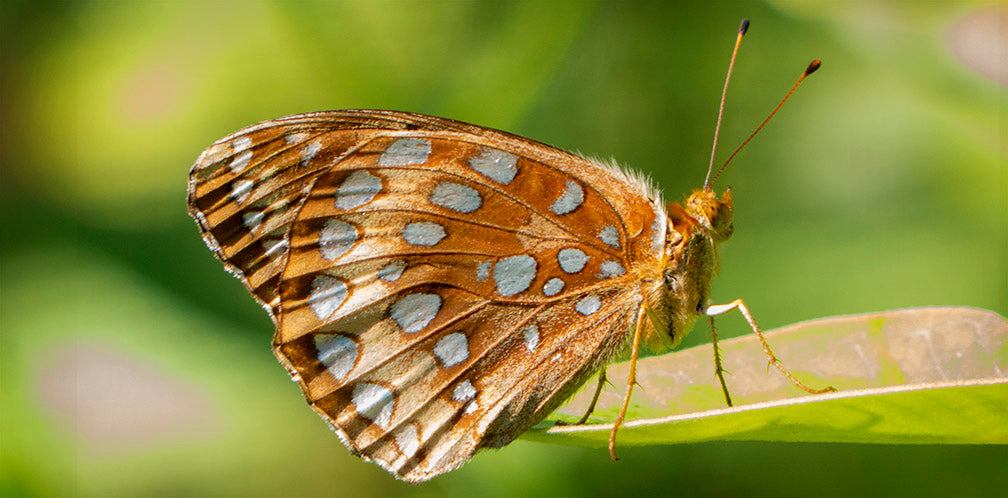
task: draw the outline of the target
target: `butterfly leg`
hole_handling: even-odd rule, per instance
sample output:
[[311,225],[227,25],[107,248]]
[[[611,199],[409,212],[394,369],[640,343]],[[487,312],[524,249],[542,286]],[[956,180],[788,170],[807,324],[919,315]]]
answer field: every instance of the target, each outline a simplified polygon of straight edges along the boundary
[[740,298],[726,304],[708,306],[704,313],[709,317],[725,314],[735,308],[741,313],[752,329],[757,335],[770,365],[776,368],[796,386],[811,394],[819,394],[836,391],[836,388],[829,386],[823,389],[814,389],[807,386],[797,379],[790,371],[785,368],[783,364],[773,353],[764,335],[756,323],[753,317],[744,302]]
[[624,419],[629,403],[631,394],[636,382],[636,369],[640,348],[640,341],[644,318],[647,312],[646,306],[641,306],[638,311],[634,327],[634,331],[626,393],[618,416],[613,426],[609,441],[609,449],[612,460],[616,461],[618,458],[615,452],[615,440],[617,432]]
[[720,353],[714,322],[713,316],[709,316],[709,324],[711,333],[715,368],[715,374],[720,382],[726,402],[729,407],[733,406],[726,384],[724,377],[724,370]]
[[601,392],[607,380],[605,367],[603,367],[598,376],[598,383],[591,402],[588,408],[581,418],[573,423],[569,423],[561,420],[556,420],[556,425],[560,426],[571,425],[580,425],[585,424],[588,418],[595,408]]

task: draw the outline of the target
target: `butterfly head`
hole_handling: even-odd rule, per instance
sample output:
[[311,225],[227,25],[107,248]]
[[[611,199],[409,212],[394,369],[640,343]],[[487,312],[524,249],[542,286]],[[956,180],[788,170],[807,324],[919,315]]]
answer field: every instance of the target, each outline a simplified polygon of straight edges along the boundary
[[663,351],[675,347],[689,331],[706,306],[712,277],[717,272],[717,245],[731,237],[733,230],[733,204],[730,188],[720,197],[710,188],[696,189],[683,203],[668,203],[667,210],[673,232],[667,239],[666,251],[669,256],[668,264],[664,269],[664,285],[651,309],[661,310],[665,313],[655,311],[651,320],[654,325],[654,332],[645,336],[646,344],[655,351]]
[[687,199],[684,205],[685,211],[705,229],[709,232],[715,242],[722,242],[731,237],[734,228],[733,221],[733,204],[730,187],[719,199],[714,191],[709,188],[695,190]]

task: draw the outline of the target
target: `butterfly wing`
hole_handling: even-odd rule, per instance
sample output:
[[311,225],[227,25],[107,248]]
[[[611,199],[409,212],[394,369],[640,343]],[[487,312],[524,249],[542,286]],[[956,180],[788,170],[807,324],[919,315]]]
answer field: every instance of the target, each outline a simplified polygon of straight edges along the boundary
[[214,143],[198,160],[190,177],[190,207],[210,246],[270,312],[276,326],[273,351],[303,388],[306,398],[352,451],[408,481],[419,482],[462,465],[481,447],[501,447],[544,418],[624,345],[633,315],[645,298],[641,290],[642,269],[655,267],[663,249],[667,221],[660,198],[642,182],[614,169],[515,135],[444,119],[383,111],[339,111],[295,116],[253,126]]

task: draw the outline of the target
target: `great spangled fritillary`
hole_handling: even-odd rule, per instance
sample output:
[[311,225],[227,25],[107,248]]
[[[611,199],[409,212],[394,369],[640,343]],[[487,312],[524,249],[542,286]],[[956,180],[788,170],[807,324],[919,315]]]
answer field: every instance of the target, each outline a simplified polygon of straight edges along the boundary
[[701,314],[715,315],[738,307],[758,332],[742,302],[708,308],[708,291],[716,263],[716,245],[733,234],[731,192],[719,197],[708,187],[694,191],[683,204],[669,203],[640,175],[504,132],[426,115],[376,110],[347,110],[302,114],[260,123],[225,137],[204,151],[190,170],[189,208],[210,248],[244,284],[275,322],[274,353],[304,391],[304,396],[354,454],[375,462],[405,481],[420,482],[461,466],[480,448],[504,446],[544,418],[626,346],[631,345],[634,359],[642,341],[658,351],[675,346]]

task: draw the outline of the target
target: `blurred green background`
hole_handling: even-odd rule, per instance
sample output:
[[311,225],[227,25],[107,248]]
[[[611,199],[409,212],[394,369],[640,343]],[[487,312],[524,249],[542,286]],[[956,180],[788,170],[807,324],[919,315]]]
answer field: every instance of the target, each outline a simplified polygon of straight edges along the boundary
[[[721,86],[738,21],[753,19],[729,93],[721,159],[758,124],[813,57],[825,61],[768,128],[736,159],[719,184],[734,187],[737,233],[722,249],[722,273],[713,283],[716,302],[743,296],[766,329],[815,317],[926,305],[972,305],[1008,314],[1006,199],[1008,10],[983,2],[821,2],[775,0],[763,2],[185,2],[4,2],[0,9],[0,117],[2,123],[0,359],[0,494],[12,496],[504,496],[775,495],[994,496],[1008,490],[1008,448],[990,447],[729,443],[621,449],[622,461],[612,464],[605,451],[517,442],[500,451],[482,453],[465,467],[421,486],[409,486],[350,455],[311,410],[270,352],[271,323],[205,248],[184,205],[188,168],[202,149],[218,138],[252,123],[298,112],[344,108],[385,108],[427,113],[499,128],[568,149],[605,157],[650,173],[673,201],[702,184]],[[737,316],[719,325],[725,336],[748,332]],[[702,330],[686,340],[686,346],[706,341]]]

